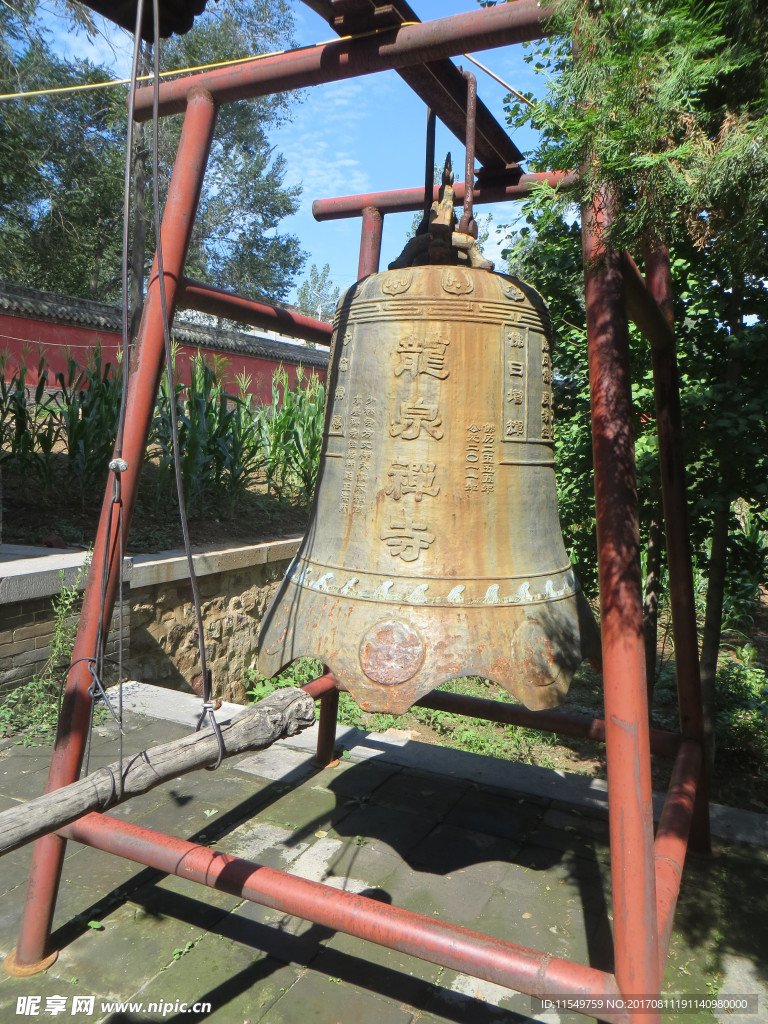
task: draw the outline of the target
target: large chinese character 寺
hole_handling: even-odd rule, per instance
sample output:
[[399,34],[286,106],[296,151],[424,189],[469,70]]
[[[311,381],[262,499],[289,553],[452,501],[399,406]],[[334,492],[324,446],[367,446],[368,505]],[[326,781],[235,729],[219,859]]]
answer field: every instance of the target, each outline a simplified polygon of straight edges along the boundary
[[407,562],[415,561],[419,556],[422,550],[426,550],[433,542],[435,538],[433,534],[428,531],[425,523],[415,523],[402,508],[400,517],[391,519],[389,528],[383,531],[381,539],[386,542],[392,556],[401,558]]

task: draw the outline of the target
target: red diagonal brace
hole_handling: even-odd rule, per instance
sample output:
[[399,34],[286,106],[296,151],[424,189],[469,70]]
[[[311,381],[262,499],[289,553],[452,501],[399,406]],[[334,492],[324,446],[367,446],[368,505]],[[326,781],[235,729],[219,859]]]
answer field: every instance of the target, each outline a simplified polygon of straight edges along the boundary
[[[45,792],[73,782],[79,776],[88,730],[91,679],[87,659],[94,657],[100,619],[109,623],[122,573],[117,543],[117,523],[108,516],[112,500],[112,480],[106,490],[72,658],[74,664],[68,675],[56,743]],[[209,93],[199,90],[191,92],[164,214],[161,234],[168,317],[171,322],[176,304],[177,285],[181,281],[216,118],[216,107]],[[124,530],[127,534],[133,510],[163,362],[163,322],[156,260],[152,271],[129,382],[127,419],[121,456],[129,465],[122,477]],[[16,970],[30,969],[44,961],[66,845],[58,836],[52,835],[39,839],[34,848],[26,900],[14,962]],[[103,608],[101,598],[105,552],[110,552]]]

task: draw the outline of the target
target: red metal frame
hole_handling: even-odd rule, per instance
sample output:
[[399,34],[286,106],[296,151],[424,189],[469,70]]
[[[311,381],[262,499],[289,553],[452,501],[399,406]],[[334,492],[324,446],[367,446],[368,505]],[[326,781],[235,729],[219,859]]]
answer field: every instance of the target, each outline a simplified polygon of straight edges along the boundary
[[332,324],[276,306],[244,297],[209,285],[184,278],[178,290],[177,306],[228,318],[260,328],[282,332],[299,339],[329,346],[332,332]]
[[382,238],[383,222],[383,214],[373,206],[365,206],[362,211],[362,222],[360,252],[358,271],[358,280],[371,274],[378,272]]
[[[604,743],[606,736],[605,720],[583,714],[544,710],[533,711],[521,705],[474,697],[437,690],[416,701],[418,706],[499,723],[516,725],[571,737],[590,739]],[[649,736],[651,753],[673,758],[677,755],[682,739],[681,735],[660,730],[650,730]]]
[[638,514],[631,412],[628,329],[619,256],[604,246],[602,238],[611,221],[611,198],[603,195],[594,207],[582,210],[583,239],[598,550],[612,882],[614,913],[614,948],[617,979],[622,992],[658,992],[660,986],[654,862],[650,751],[641,596]]
[[[256,864],[99,813],[90,813],[61,830],[66,836],[90,846],[308,920],[450,968],[543,998],[566,993],[585,996],[617,997],[621,995],[613,975],[561,959],[377,901]],[[629,1024],[629,1013],[606,1013],[602,1019],[620,1024]]]
[[[204,72],[161,85],[159,89],[159,112],[161,116],[185,111],[189,89],[201,87],[207,89],[218,104],[355,77],[382,71],[421,64],[433,60],[535,39],[545,34],[545,23],[553,14],[553,7],[542,7],[534,0],[515,0],[515,2],[429,22],[338,41],[264,57],[234,67]],[[149,87],[137,90],[134,111],[138,121],[152,118],[153,89]]]
[[[361,216],[366,208],[371,207],[379,210],[381,214],[404,212],[415,212],[424,208],[424,188],[415,188],[315,200],[312,205],[313,216],[319,221]],[[558,171],[524,174],[509,182],[497,181],[486,183],[482,182],[474,187],[473,204],[496,203],[517,200],[527,197],[535,185],[545,183],[553,187],[565,188],[575,180],[573,173]],[[454,187],[454,205],[463,205],[465,197],[465,182],[455,182]],[[432,199],[437,201],[440,186],[435,184]]]
[[[705,851],[710,839],[702,750],[702,721],[690,555],[687,538],[680,409],[672,327],[669,258],[662,246],[647,254],[648,282],[643,281],[633,263],[602,245],[612,212],[608,196],[582,217],[599,559],[605,703],[605,720],[523,709],[439,693],[428,695],[420,704],[577,735],[605,738],[607,748],[615,976],[261,867],[94,813],[36,842],[17,950],[5,963],[13,973],[34,973],[52,962],[47,947],[66,840],[71,838],[413,954],[537,996],[565,992],[609,995],[658,993],[688,842]],[[283,318],[281,311],[184,280],[184,264],[219,104],[249,96],[401,66],[545,34],[543,23],[550,12],[527,0],[357,40],[347,40],[196,76],[160,88],[162,114],[187,110],[162,226],[165,285],[169,318],[180,301],[237,316]],[[628,353],[627,309],[651,339],[678,673],[682,737],[649,731],[643,643],[637,508]],[[163,358],[163,324],[156,266],[150,282],[132,368],[123,456],[130,465],[121,482],[127,532]],[[109,620],[116,595],[120,567],[110,485],[107,489],[73,658],[93,657],[100,614]],[[78,778],[87,734],[90,675],[84,660],[69,671],[47,791]],[[322,216],[363,215],[360,276],[377,270],[383,212],[423,207],[423,190],[325,201]],[[327,674],[304,688],[321,702],[318,760],[325,765],[333,758],[338,694],[334,678]],[[654,845],[651,798],[650,749],[676,754],[672,781]],[[535,176],[516,182],[485,183],[474,192],[476,201],[498,201],[525,194]],[[293,316],[292,325],[327,339],[327,325]],[[150,116],[150,90],[139,91],[136,116]],[[603,1013],[602,1019],[624,1023],[627,1017]],[[642,1019],[658,1022],[659,1013],[649,1012]],[[101,573],[107,578],[102,610]]]

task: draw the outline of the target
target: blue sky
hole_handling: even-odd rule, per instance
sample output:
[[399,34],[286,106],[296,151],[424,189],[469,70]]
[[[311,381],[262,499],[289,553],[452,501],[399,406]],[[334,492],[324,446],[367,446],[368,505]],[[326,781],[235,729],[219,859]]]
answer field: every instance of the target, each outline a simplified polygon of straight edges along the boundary
[[[419,186],[423,184],[426,106],[394,71],[308,89],[303,103],[297,107],[293,123],[273,135],[274,142],[287,158],[290,180],[304,182],[301,212],[287,222],[311,254],[308,263],[329,263],[333,280],[344,290],[356,279],[360,233],[359,219],[317,223],[311,216],[311,205],[314,198]],[[480,52],[476,58],[521,92],[534,88],[533,73],[524,62],[521,45]],[[385,217],[381,269],[400,252],[414,215],[400,214]],[[411,0],[411,5],[422,21],[478,9],[475,0]],[[296,3],[296,32],[300,45],[330,38],[327,24],[302,3]],[[498,120],[504,125],[503,101],[507,91],[487,75],[465,62],[478,76],[478,94]],[[450,149],[457,178],[463,180],[464,150],[455,137],[438,122],[436,137],[436,161],[441,163]],[[495,224],[508,223],[516,216],[513,204],[478,208],[479,214],[492,209]],[[500,245],[493,230],[485,250],[490,259],[498,259]],[[523,151],[533,146],[531,133],[514,136],[519,149]]]
[[[425,105],[393,71],[307,89],[296,106],[293,122],[272,133],[271,142],[287,159],[287,184],[302,183],[303,193],[298,213],[282,222],[281,229],[297,234],[308,256],[306,266],[330,264],[332,281],[343,290],[355,282],[361,225],[358,219],[319,223],[311,215],[311,204],[315,198],[418,186],[423,183]],[[57,48],[67,55],[85,57],[108,66],[116,76],[129,74],[131,37],[111,27],[107,39],[100,37],[90,43],[83,35],[64,37],[57,32]],[[478,59],[519,91],[541,89],[543,84],[523,61],[523,49],[520,45],[476,53]],[[311,44],[334,37],[327,24],[304,4],[294,0],[297,45]],[[385,217],[381,269],[400,252],[414,215],[402,214]],[[475,0],[411,0],[411,5],[422,21],[478,9]],[[505,88],[470,64],[477,76],[479,97],[503,125]],[[463,178],[464,150],[453,135],[438,122],[435,160],[441,163],[450,149],[454,168],[463,168],[456,178]],[[496,226],[515,220],[515,205],[477,208],[479,214],[492,210]],[[501,238],[493,228],[484,252],[500,266]],[[518,148],[524,152],[535,144],[530,131],[514,135]]]

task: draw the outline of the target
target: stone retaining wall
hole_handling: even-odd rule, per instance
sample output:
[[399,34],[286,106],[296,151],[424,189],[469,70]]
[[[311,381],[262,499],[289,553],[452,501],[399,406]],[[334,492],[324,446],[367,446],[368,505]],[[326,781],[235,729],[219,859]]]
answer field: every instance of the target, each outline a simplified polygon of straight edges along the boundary
[[[208,550],[194,555],[202,606],[208,664],[212,672],[215,696],[242,703],[245,695],[244,671],[256,663],[256,640],[261,619],[300,542],[299,537],[237,548]],[[123,608],[123,676],[187,691],[200,689],[197,633],[186,559],[176,551],[163,554],[124,559]],[[32,678],[44,666],[49,656],[55,618],[53,602],[61,587],[61,571],[67,584],[72,584],[84,553],[53,554],[21,548],[15,551],[5,548],[0,566],[0,695]],[[116,608],[106,651],[111,658],[117,658],[119,616]],[[113,681],[114,671],[105,671],[105,682]],[[79,608],[69,621],[77,620]]]
[[[43,672],[51,656],[56,622],[55,602],[63,585],[70,587],[79,580],[79,590],[84,589],[85,573],[80,571],[86,552],[51,554],[45,550],[16,546],[6,546],[1,549],[4,557],[0,561],[0,700],[4,693],[25,683]],[[129,649],[129,586],[125,578],[130,569],[130,560],[126,560],[122,600],[123,651],[126,658]],[[119,646],[119,601],[110,626],[106,648],[107,658],[116,659]],[[73,605],[71,613],[63,622],[64,627],[74,627],[79,620],[81,599]],[[105,683],[115,677],[109,671],[105,671]]]
[[[256,665],[256,642],[261,619],[299,544],[299,537],[294,539],[196,555],[195,559],[206,640],[206,654],[212,675],[214,695],[237,703],[245,699],[244,671]],[[185,559],[177,557],[163,559],[153,556],[149,558],[134,558],[131,585],[131,645],[128,673],[131,678],[183,690],[200,689],[197,629]]]

